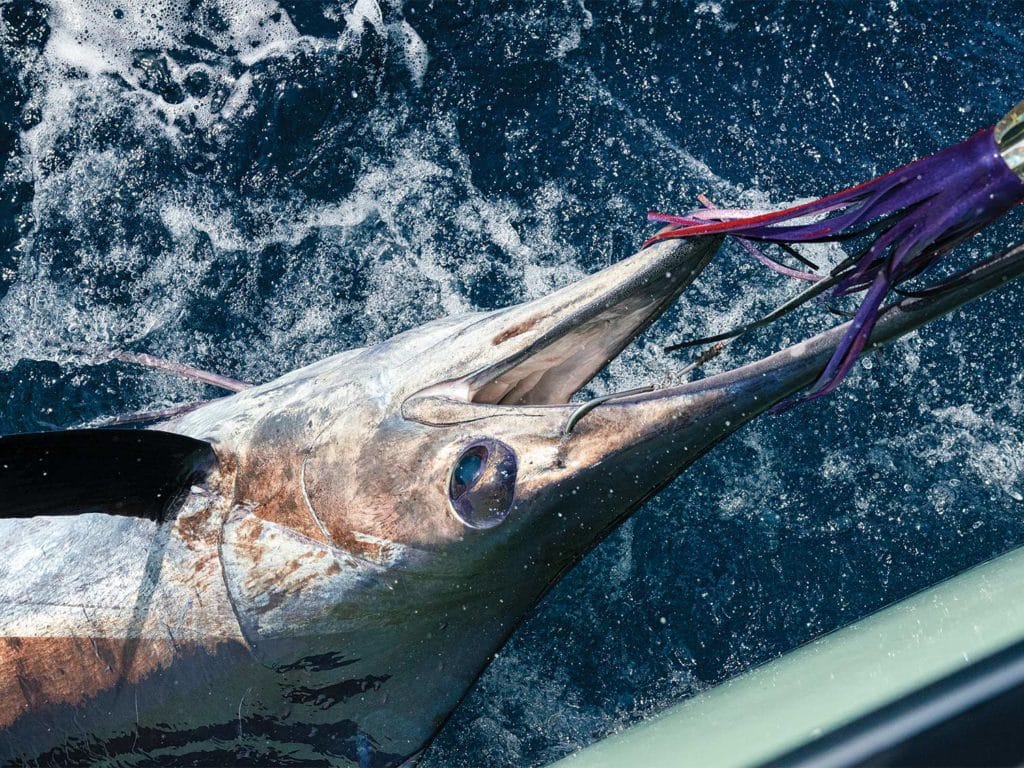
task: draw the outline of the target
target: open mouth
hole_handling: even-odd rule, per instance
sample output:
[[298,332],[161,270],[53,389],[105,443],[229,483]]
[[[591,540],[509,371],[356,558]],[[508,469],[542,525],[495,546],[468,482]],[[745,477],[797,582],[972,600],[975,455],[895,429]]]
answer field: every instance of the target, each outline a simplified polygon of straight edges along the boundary
[[469,381],[472,402],[497,405],[564,404],[622,352],[625,348],[666,310],[674,298],[638,294],[604,310],[567,331],[562,336],[530,348],[511,359],[472,376]]
[[493,343],[498,350],[507,345],[512,353],[460,380],[463,396],[472,403],[496,405],[564,405],[666,311],[709,262],[720,246],[719,238],[708,238],[650,254],[642,269],[635,269],[623,279],[612,268],[559,291],[537,306],[526,305],[494,336]]

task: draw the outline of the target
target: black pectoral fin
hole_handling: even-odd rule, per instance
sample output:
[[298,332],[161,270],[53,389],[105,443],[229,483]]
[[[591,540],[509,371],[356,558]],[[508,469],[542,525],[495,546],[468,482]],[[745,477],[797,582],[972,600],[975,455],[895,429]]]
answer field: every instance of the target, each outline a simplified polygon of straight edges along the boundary
[[216,464],[215,454],[208,443],[172,433],[147,430],[71,430],[61,432],[22,434],[0,437],[0,518],[71,515],[93,512],[146,518],[162,521],[172,505],[196,482],[200,481]]

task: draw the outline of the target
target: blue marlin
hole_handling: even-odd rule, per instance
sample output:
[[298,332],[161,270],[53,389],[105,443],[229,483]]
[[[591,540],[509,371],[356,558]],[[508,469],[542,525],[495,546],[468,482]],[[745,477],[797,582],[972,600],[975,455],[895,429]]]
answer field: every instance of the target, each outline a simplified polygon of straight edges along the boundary
[[[501,310],[437,320],[367,348],[350,350],[140,430],[81,430],[0,438],[0,760],[35,764],[118,763],[401,765],[419,755],[512,632],[560,575],[663,486],[740,426],[816,381],[847,330],[842,325],[743,367],[691,382],[614,394],[582,404],[570,400],[675,302],[712,259],[722,240],[717,236],[662,242],[539,299]],[[925,296],[905,298],[881,310],[869,347],[891,341],[1024,273],[1024,246],[1018,246]]]

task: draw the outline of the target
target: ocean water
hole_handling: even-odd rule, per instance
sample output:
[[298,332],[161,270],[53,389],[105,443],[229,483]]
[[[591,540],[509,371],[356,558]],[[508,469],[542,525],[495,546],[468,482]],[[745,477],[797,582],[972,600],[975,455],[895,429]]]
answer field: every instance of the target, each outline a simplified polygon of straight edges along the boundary
[[[647,209],[687,210],[702,191],[721,204],[760,206],[825,194],[934,151],[991,123],[1024,96],[1024,34],[1013,2],[653,2],[413,0],[9,0],[0,4],[0,433],[59,428],[214,395],[199,385],[108,359],[113,351],[146,352],[258,382],[345,348],[375,342],[437,316],[531,299],[633,252],[648,232]],[[426,755],[428,767],[540,766],[627,724],[1024,541],[1024,362],[1018,354],[1024,291],[1011,287],[866,360],[836,395],[746,427],[684,474],[570,572],[504,648]],[[723,329],[766,310],[796,288],[730,248],[687,294],[687,299],[590,386],[587,394],[657,380],[682,364],[661,349],[667,339]],[[730,350],[708,368],[719,371],[799,339],[835,320],[814,308]],[[1021,239],[1018,214],[957,251],[949,270]]]

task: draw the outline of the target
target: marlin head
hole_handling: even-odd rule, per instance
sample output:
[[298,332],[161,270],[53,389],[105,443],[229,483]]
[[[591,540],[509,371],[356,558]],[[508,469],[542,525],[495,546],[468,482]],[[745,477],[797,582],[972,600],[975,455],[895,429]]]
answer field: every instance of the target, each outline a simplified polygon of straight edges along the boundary
[[[765,410],[815,381],[845,331],[841,326],[757,362],[695,382],[618,396],[583,407],[569,400],[667,309],[706,266],[720,245],[718,238],[663,242],[538,300],[506,309],[429,323],[376,346],[344,353],[194,411],[163,427],[210,442],[234,481],[220,545],[227,588],[247,642],[262,662],[276,671],[278,688],[264,692],[267,713],[283,695],[292,721],[345,722],[382,766],[415,753],[425,745],[511,632],[552,583],[618,523],[712,446]],[[1024,272],[1024,248],[1017,247],[928,296],[904,300],[883,311],[871,344],[889,342]]]

